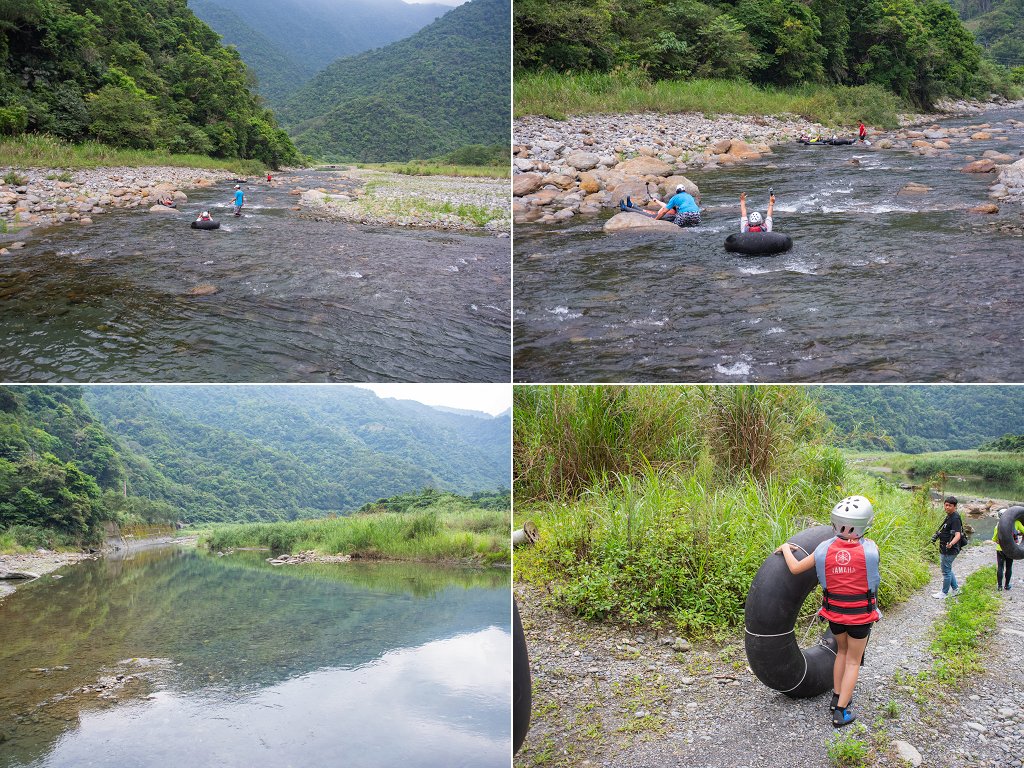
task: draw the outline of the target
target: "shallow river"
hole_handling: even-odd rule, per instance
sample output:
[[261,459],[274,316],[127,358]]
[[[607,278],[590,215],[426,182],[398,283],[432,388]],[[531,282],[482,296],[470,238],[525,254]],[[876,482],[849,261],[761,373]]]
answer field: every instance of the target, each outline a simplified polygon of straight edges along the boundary
[[469,571],[402,565],[323,565],[274,568],[262,561],[267,553],[239,553],[219,558],[171,548],[140,553],[130,559],[84,562],[22,587],[0,607],[0,766],[324,766],[507,766],[510,749],[510,596],[507,570]]
[[[998,230],[994,223],[1021,224],[1021,204],[1006,204],[996,217],[969,213],[964,209],[985,201],[992,174],[963,174],[964,156],[994,149],[1016,157],[1024,145],[1024,131],[1003,121],[1024,118],[1023,110],[1004,111],[942,122],[947,125],[989,124],[1007,129],[1008,141],[953,143],[953,157],[924,158],[899,150],[872,151],[856,147],[779,147],[772,156],[742,167],[687,174],[701,189],[706,210],[702,228],[675,234],[602,234],[605,216],[578,218],[563,226],[517,225],[515,235],[515,378],[520,381],[858,381],[1021,381],[1024,358],[1024,326],[1019,317],[1019,298],[1024,279],[1024,239]],[[775,230],[791,235],[795,244],[789,254],[754,258],[727,253],[721,246],[727,234],[739,229],[739,192],[747,191],[753,210],[765,211],[769,186],[777,195]],[[897,193],[909,182],[924,183],[934,191],[912,196]]]
[[[233,184],[192,192],[181,216],[151,214],[142,208],[99,215],[92,226],[68,225],[34,233],[24,248],[0,259],[0,381],[166,381],[170,382],[389,381],[507,381],[509,368],[510,304],[509,239],[483,235],[318,222],[290,210],[299,198],[287,194],[294,186],[337,188],[331,173],[307,171],[284,177],[275,188],[259,182],[247,186],[244,218],[228,216]],[[219,231],[203,232],[189,229],[190,216],[207,207],[223,222]],[[213,284],[221,291],[213,296],[191,297],[186,292],[201,284]]]

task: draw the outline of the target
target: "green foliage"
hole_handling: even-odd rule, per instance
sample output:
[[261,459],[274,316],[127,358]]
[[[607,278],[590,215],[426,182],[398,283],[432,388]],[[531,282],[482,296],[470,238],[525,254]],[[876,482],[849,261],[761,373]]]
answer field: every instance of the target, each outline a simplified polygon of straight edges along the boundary
[[488,510],[473,505],[469,499],[444,494],[436,497],[426,506],[408,507],[399,512],[376,510],[341,518],[235,526],[219,526],[202,533],[202,542],[212,550],[259,546],[278,552],[314,550],[329,554],[344,554],[363,559],[390,559],[431,561],[472,560],[489,563],[508,562],[510,551],[509,538],[509,510]]
[[983,444],[977,448],[982,452],[1024,452],[1024,435],[1016,434],[1006,434],[1000,438]]
[[[249,89],[249,76],[236,51],[223,48],[214,33],[193,15],[184,2],[141,3],[130,0],[89,0],[73,3],[40,0],[13,11],[11,20],[0,27],[0,133],[45,132],[72,142],[94,138],[118,147],[212,153],[223,158],[255,159],[272,166],[301,159],[287,136],[278,129],[273,116]],[[230,135],[232,141],[220,142],[199,138],[211,128],[219,136]]]
[[28,178],[20,175],[15,171],[11,170],[3,176],[3,183],[13,186],[21,186],[28,183]]
[[994,565],[972,573],[965,581],[957,599],[950,601],[946,613],[936,626],[936,636],[931,646],[935,659],[933,672],[935,679],[944,684],[955,685],[970,676],[984,670],[983,653],[986,640],[996,627],[1000,605],[1000,601],[993,587],[995,570]]
[[877,387],[814,387],[815,396],[834,425],[840,444],[846,447],[868,450],[895,450],[908,453],[970,448],[1007,433],[1024,432],[1024,392],[1013,388],[988,386],[974,387],[939,386]]
[[827,740],[826,755],[831,764],[837,768],[863,768],[868,765],[867,761],[870,751],[869,745],[864,739],[865,730],[862,725],[858,723],[851,730],[834,734]]
[[507,167],[509,158],[509,144],[499,144],[490,145],[480,144],[470,144],[459,148],[436,159],[437,163],[459,166],[484,166]]
[[814,82],[854,86],[877,85],[916,105],[926,107],[942,96],[983,96],[994,88],[1005,90],[1004,73],[982,67],[980,48],[945,0],[817,0],[807,3],[790,0],[712,0],[708,3],[686,0],[667,5],[649,0],[639,0],[626,6],[609,0],[526,0],[516,3],[514,14],[514,61],[517,72],[608,73],[623,68],[641,68],[655,81],[694,78],[747,79],[758,85],[795,86]]
[[304,152],[328,161],[385,162],[434,157],[473,144],[508,146],[509,130],[508,0],[473,0],[457,7],[412,36],[381,49],[336,61],[291,96],[279,111],[282,122],[290,128],[297,146]]

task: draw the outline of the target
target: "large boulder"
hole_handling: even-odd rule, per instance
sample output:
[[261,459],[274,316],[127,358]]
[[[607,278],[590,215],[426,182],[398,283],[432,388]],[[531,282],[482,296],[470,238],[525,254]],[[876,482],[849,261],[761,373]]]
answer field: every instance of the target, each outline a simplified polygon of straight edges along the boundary
[[618,163],[614,170],[626,176],[648,176],[667,177],[673,172],[673,166],[657,158],[640,156]]
[[172,208],[159,204],[150,207],[148,211],[152,213],[179,214],[180,210],[176,208]]
[[581,190],[588,194],[592,194],[600,191],[601,187],[599,179],[593,174],[584,172],[580,174],[579,186]]
[[682,228],[669,221],[654,219],[634,213],[621,212],[608,219],[604,225],[604,232],[611,233],[626,230],[640,229],[679,233],[684,232]]
[[751,145],[744,141],[740,140],[733,140],[726,155],[738,160],[756,159],[760,157],[760,153],[755,150]]
[[716,155],[725,154],[729,152],[733,140],[721,140],[712,144],[707,148],[709,152]]
[[961,170],[962,173],[987,173],[995,171],[995,164],[992,159],[985,158],[968,163]]
[[1000,173],[997,181],[1009,189],[1019,189],[1024,188],[1024,158],[1010,165],[1003,168]]
[[536,173],[524,173],[513,175],[513,195],[519,197],[527,195],[539,189],[543,181],[543,175]]
[[675,193],[676,187],[683,186],[686,192],[698,199],[700,195],[700,191],[696,184],[683,175],[674,175],[667,178],[658,185],[659,191],[665,200]]
[[326,203],[327,194],[317,189],[311,189],[302,193],[300,200],[302,204],[309,205],[322,205]]
[[1010,163],[1014,160],[1010,155],[993,150],[986,150],[981,157],[991,159],[994,163],[1005,164]]
[[569,154],[565,159],[565,163],[580,171],[586,171],[595,168],[600,162],[600,156],[595,153],[589,152],[577,151]]
[[977,141],[988,140],[992,139],[992,135],[989,133],[984,131],[980,131],[971,135],[970,139]]

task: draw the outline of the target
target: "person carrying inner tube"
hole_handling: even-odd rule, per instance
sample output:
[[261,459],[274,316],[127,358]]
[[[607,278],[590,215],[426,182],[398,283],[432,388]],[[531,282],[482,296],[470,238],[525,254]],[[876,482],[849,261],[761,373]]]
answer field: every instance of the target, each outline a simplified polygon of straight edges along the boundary
[[241,217],[241,210],[244,203],[244,195],[240,185],[236,184],[235,187],[233,210],[235,217]]
[[[1002,591],[1004,588],[1004,573],[1005,575],[1005,590],[1011,590],[1011,583],[1013,564],[1013,559],[1003,553],[998,538],[998,522],[992,540],[996,542],[997,552],[997,591]],[[1014,542],[1018,544],[1024,539],[1024,523],[1018,519],[1015,523],[1013,535]],[[1005,510],[1001,510],[998,514],[998,518],[1001,518]]]
[[741,233],[752,232],[771,232],[773,227],[773,211],[775,199],[774,193],[770,194],[766,217],[762,218],[761,214],[756,211],[750,213],[749,218],[746,209],[746,193],[741,193],[740,197],[741,217],[740,228],[741,226]]
[[652,200],[659,203],[662,207],[654,217],[656,219],[667,219],[671,217],[674,223],[681,227],[695,227],[701,225],[700,209],[694,197],[687,193],[684,186],[680,185],[675,188],[675,193],[667,202],[663,202],[652,196]]
[[869,500],[862,496],[850,496],[837,503],[831,513],[832,526],[836,536],[819,544],[810,557],[798,561],[793,554],[793,545],[787,542],[777,549],[785,558],[789,570],[796,575],[814,568],[823,591],[823,605],[818,614],[827,621],[836,640],[837,650],[833,673],[834,687],[830,705],[833,726],[839,729],[857,720],[851,709],[852,698],[872,625],[882,617],[877,605],[877,594],[880,582],[878,545],[863,536],[873,520],[874,510]]

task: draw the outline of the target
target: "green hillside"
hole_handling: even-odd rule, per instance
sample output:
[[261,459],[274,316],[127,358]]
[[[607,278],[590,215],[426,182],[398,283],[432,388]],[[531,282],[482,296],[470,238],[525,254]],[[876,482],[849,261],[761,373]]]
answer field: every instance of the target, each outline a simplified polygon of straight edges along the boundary
[[106,519],[126,523],[288,520],[350,513],[371,502],[393,508],[393,498],[412,493],[435,499],[452,492],[473,496],[473,505],[488,508],[509,486],[509,414],[498,417],[446,413],[415,403],[380,399],[367,390],[351,387],[0,387],[0,543],[6,536],[34,544],[96,541]]
[[221,46],[218,36],[189,10],[185,0],[6,0],[0,4],[0,134],[45,132],[70,141],[93,139],[117,147],[164,150],[226,158],[257,159],[271,166],[299,161],[293,144],[250,88],[251,78],[237,51]]
[[813,389],[816,398],[836,429],[837,442],[845,447],[869,450],[882,449],[910,453],[976,448],[982,444],[1009,433],[1024,433],[1024,389],[1013,387],[981,386],[906,386],[897,387],[834,386]]
[[305,0],[189,0],[192,11],[223,37],[224,43],[235,46],[248,66],[256,75],[260,93],[275,106],[317,72],[340,57],[349,56],[408,37],[448,10],[448,6],[432,3],[411,4],[395,0],[368,2],[364,0],[340,0],[332,2],[315,2]]
[[399,161],[439,156],[468,144],[507,145],[509,141],[510,74],[509,69],[509,0],[470,0],[405,40],[357,56],[336,61],[295,93],[278,112],[300,149],[322,159],[373,162]]
[[997,62],[1006,66],[1018,68],[1018,81],[1024,81],[1024,0],[956,0],[952,3],[961,17],[991,58]]
[[653,80],[712,78],[749,81],[765,87],[797,86],[809,83],[883,87],[908,102],[927,107],[943,96],[982,96],[997,88],[1006,88],[1006,74],[982,59],[982,51],[946,0],[808,0],[679,0],[670,4],[641,0],[625,5],[609,0],[516,0],[514,12],[514,63],[519,72],[631,72]]

